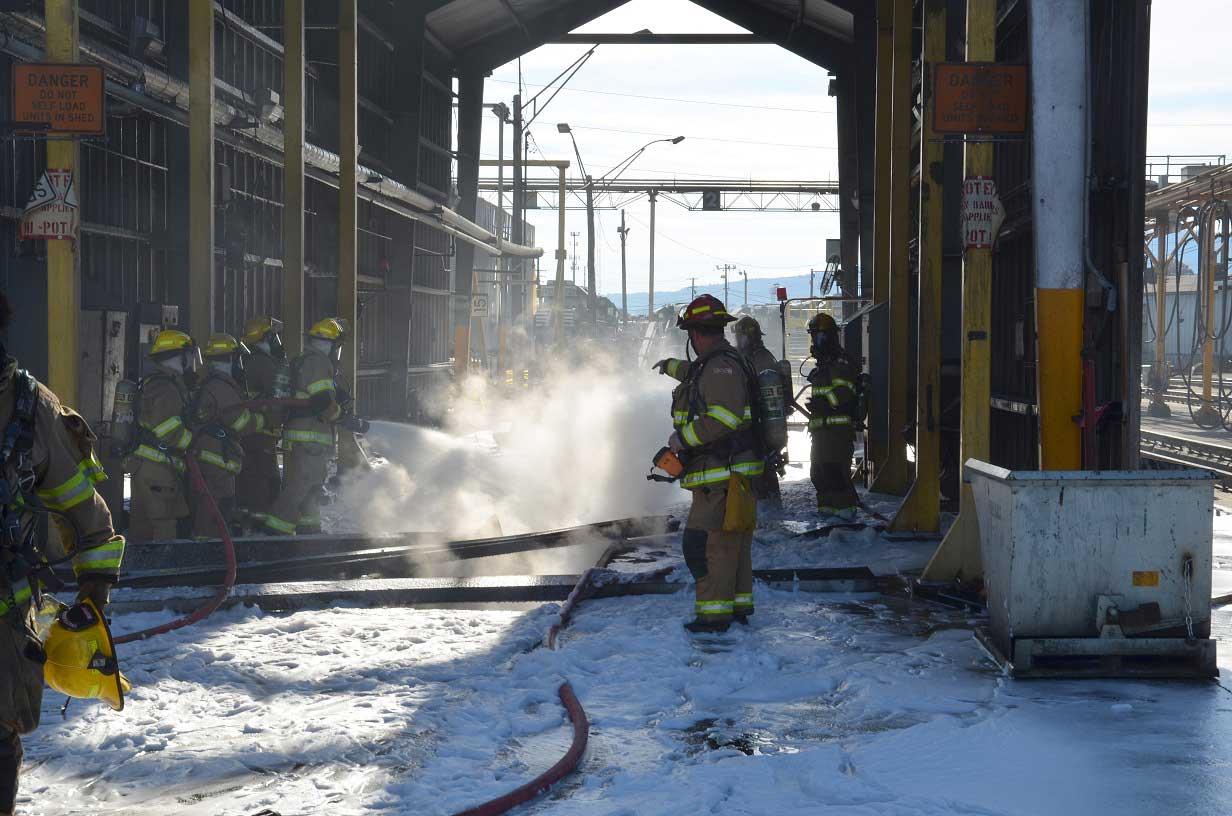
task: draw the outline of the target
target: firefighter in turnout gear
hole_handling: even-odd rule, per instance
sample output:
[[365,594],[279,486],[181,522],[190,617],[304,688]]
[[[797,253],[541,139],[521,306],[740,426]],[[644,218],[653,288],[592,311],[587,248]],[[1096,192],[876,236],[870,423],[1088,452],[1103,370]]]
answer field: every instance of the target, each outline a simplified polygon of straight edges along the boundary
[[292,364],[292,386],[294,398],[308,401],[311,407],[291,410],[285,424],[282,437],[285,454],[284,482],[282,490],[270,511],[262,516],[265,528],[273,534],[291,535],[297,532],[320,532],[319,504],[320,492],[328,476],[327,465],[335,450],[335,423],[344,416],[338,401],[338,390],[335,380],[335,367],[340,355],[345,332],[341,323],[335,318],[326,318],[314,324],[305,336],[304,351]]
[[[22,757],[21,735],[31,733],[40,722],[46,656],[34,622],[40,606],[53,600],[42,596],[43,582],[54,583],[49,566],[69,561],[77,578],[79,603],[91,602],[98,610],[106,606],[110,586],[117,580],[125,541],[114,533],[110,511],[94,486],[106,478],[93,447],[96,437],[83,419],[26,372],[0,347],[0,415],[5,422],[0,450],[0,619],[0,783],[0,814],[13,814]],[[7,324],[10,313],[7,300],[0,291],[0,333]],[[42,515],[50,521],[46,526],[36,523]]]
[[[263,430],[243,437],[244,467],[236,479],[237,500],[240,507],[252,513],[266,513],[282,489],[277,457],[277,445],[285,412],[277,407],[261,410]],[[245,359],[245,387],[249,400],[290,399],[290,371],[281,339],[282,323],[276,318],[261,316],[247,322],[242,340],[252,353]]]
[[[757,377],[760,391],[764,392],[767,387],[776,390],[775,405],[768,404],[768,399],[762,399],[764,437],[763,441],[768,457],[764,474],[751,478],[754,493],[758,500],[774,510],[782,507],[779,481],[780,469],[785,466],[787,400],[792,393],[789,367],[783,367],[764,343],[764,335],[758,321],[749,314],[738,319],[732,326],[736,349],[745,359]],[[781,420],[781,425],[771,427],[769,413],[774,413],[776,420]]]
[[186,415],[191,402],[191,393],[201,362],[200,350],[191,337],[177,330],[165,329],[159,333],[148,354],[157,370],[142,381],[137,402],[138,432],[136,447],[125,458],[125,468],[132,475],[129,538],[134,541],[166,540],[177,538],[179,521],[189,515],[184,476],[185,471],[184,456],[194,438]]
[[816,491],[818,511],[823,516],[845,521],[854,518],[859,499],[851,480],[851,471],[855,428],[859,420],[859,370],[841,346],[836,321],[827,313],[819,313],[810,320],[808,328],[811,339],[811,353],[817,364],[807,377],[812,389],[806,407],[810,417],[808,428],[811,438],[811,479]]
[[[235,514],[236,481],[245,466],[243,440],[264,431],[264,415],[246,408],[244,390],[244,360],[250,351],[231,335],[223,333],[211,336],[202,351],[206,366],[205,376],[193,401],[191,419],[194,441],[191,453],[198,460],[203,481],[223,516],[230,524]],[[214,538],[222,535],[205,499],[194,495],[192,536],[199,538]]]
[[692,502],[683,537],[683,555],[696,583],[695,620],[685,625],[692,632],[726,631],[733,619],[745,624],[754,610],[751,558],[752,535],[756,524],[756,503],[749,480],[762,475],[764,468],[755,426],[755,377],[745,362],[724,337],[724,327],[733,320],[719,299],[704,294],[688,305],[679,316],[677,326],[687,331],[691,346],[698,356],[696,360],[665,359],[654,367],[682,383],[673,391],[672,414],[675,431],[667,443],[685,464],[680,486],[692,493]]

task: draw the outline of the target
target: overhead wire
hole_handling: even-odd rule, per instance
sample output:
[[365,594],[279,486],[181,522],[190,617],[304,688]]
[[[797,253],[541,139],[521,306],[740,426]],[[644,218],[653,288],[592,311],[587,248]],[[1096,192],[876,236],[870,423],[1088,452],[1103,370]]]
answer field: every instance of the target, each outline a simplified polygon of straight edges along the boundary
[[[569,87],[562,89],[566,93],[580,93],[622,97],[646,100],[745,109],[814,114],[833,116],[837,114],[837,110],[799,108],[780,106],[757,105],[713,100],[669,97],[592,89]],[[504,80],[489,78],[488,81],[503,84],[517,84],[510,80]],[[527,87],[549,87],[535,83],[523,83]]]

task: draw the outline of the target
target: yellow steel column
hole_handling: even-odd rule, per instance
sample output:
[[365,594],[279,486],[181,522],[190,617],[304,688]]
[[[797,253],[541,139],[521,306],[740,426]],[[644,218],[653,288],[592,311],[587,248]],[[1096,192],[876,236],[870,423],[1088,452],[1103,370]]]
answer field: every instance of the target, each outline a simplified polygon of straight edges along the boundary
[[338,316],[346,320],[350,336],[344,347],[339,368],[340,379],[350,388],[352,394],[356,394],[357,342],[357,176],[358,146],[357,31],[357,0],[339,0],[339,51],[338,60],[339,82],[340,167],[339,208],[339,261],[337,302]]
[[890,527],[891,532],[936,533],[939,529],[939,437],[941,282],[943,238],[942,230],[943,212],[944,147],[934,130],[932,74],[936,64],[944,62],[946,54],[946,0],[925,0],[923,71],[923,117],[921,134],[917,359],[916,454],[915,479]]
[[[80,290],[75,240],[46,240],[47,266],[47,331],[48,385],[66,405],[76,405],[78,400],[78,370],[79,348],[78,329]],[[76,63],[79,59],[77,0],[46,0],[45,7],[47,61],[55,63]],[[72,171],[74,188],[80,178],[76,173],[78,146],[73,138],[48,140],[46,154],[47,168]],[[76,192],[79,203],[84,204],[83,192],[78,188]]]
[[888,295],[887,392],[887,436],[884,462],[879,463],[870,491],[899,495],[905,492],[909,484],[906,444],[901,431],[908,423],[909,349],[909,247],[911,224],[909,205],[912,165],[910,154],[914,99],[912,89],[913,36],[912,29],[913,0],[892,0],[893,56],[890,164],[890,205],[887,291]]
[[[966,250],[963,269],[963,323],[960,464],[972,458],[984,461],[989,459],[991,303],[992,249],[975,248]],[[979,528],[971,486],[964,478],[960,478],[960,509],[954,523],[923,573],[925,580],[970,580],[982,576]],[[995,62],[996,0],[967,0],[966,62]],[[968,142],[965,148],[965,178],[991,177],[993,170],[993,144],[986,142]]]
[[[873,304],[885,303],[889,298],[890,219],[892,210],[890,193],[891,179],[891,137],[893,98],[893,41],[892,0],[877,0],[875,148],[874,189],[874,237]],[[874,477],[879,476],[886,457],[886,445],[884,439],[868,434],[866,460],[872,463]],[[884,414],[884,404],[876,404],[869,410],[879,416]]]
[[283,101],[285,111],[283,124],[284,148],[283,273],[283,301],[281,318],[284,323],[284,344],[292,356],[301,350],[304,327],[304,216],[305,183],[304,179],[305,65],[304,0],[285,0],[283,27],[284,58]]
[[189,302],[188,331],[202,343],[212,331],[214,280],[215,276],[214,239],[214,0],[188,0],[189,28],[189,231],[188,242]]

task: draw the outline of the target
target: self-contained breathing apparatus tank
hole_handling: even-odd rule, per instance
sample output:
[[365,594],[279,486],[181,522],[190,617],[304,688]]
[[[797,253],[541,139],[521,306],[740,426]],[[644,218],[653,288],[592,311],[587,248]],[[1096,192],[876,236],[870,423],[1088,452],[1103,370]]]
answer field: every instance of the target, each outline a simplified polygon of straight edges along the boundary
[[112,455],[121,456],[128,452],[135,442],[137,419],[136,415],[139,386],[136,382],[125,379],[116,383],[113,400],[111,427]]
[[760,370],[757,374],[760,407],[762,440],[767,451],[779,451],[787,445],[786,395],[781,371],[777,367]]
[[290,399],[292,396],[291,385],[292,377],[290,365],[285,362],[277,364],[274,372],[272,386],[272,398],[277,399]]

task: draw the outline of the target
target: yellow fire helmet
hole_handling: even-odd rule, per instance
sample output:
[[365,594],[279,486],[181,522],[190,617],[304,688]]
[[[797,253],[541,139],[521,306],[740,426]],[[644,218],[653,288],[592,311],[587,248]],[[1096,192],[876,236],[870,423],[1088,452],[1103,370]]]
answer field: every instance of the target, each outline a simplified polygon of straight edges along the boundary
[[838,328],[837,324],[833,317],[827,313],[820,312],[809,321],[807,329],[810,334],[821,332],[836,332]]
[[119,670],[112,638],[106,621],[92,601],[87,599],[60,612],[52,624],[44,644],[46,659],[44,666],[44,678],[48,686],[70,697],[102,700],[117,712],[123,710],[125,694],[131,690],[131,685]]
[[203,349],[203,356],[208,359],[230,358],[237,354],[244,355],[250,354],[248,347],[233,336],[225,333],[218,333],[210,336]]
[[339,342],[343,340],[345,333],[345,329],[343,324],[339,319],[330,317],[320,320],[311,327],[307,333],[309,336],[334,342]]
[[242,341],[247,344],[258,343],[271,333],[278,334],[283,331],[283,324],[281,320],[270,316],[259,316],[249,320],[245,325]]
[[157,336],[149,352],[149,357],[157,357],[161,355],[193,349],[196,345],[195,341],[186,333],[172,329],[163,329]]

